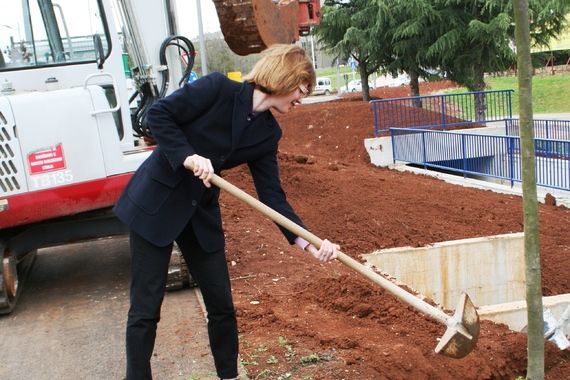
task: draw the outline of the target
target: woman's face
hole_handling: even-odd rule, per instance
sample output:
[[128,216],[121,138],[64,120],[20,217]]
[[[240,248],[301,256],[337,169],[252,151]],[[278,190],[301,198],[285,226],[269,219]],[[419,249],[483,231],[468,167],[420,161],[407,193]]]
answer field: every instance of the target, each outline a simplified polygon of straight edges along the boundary
[[283,114],[288,112],[294,107],[302,103],[302,99],[308,96],[308,92],[307,88],[304,84],[300,84],[294,91],[288,94],[282,95],[272,95],[273,99],[273,107],[279,112]]

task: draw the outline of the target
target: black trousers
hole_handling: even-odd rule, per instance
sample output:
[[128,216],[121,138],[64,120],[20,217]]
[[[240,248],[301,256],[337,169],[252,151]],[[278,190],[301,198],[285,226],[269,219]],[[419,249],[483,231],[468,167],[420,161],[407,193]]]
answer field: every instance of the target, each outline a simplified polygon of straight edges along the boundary
[[[132,274],[130,294],[130,308],[128,314],[126,333],[127,380],[143,380],[152,379],[151,367],[150,363],[155,341],[157,325],[160,319],[160,310],[164,295],[168,268],[172,246],[158,247],[149,242],[131,230],[130,237],[130,246],[132,258]],[[213,252],[206,252],[200,247],[190,223],[176,241],[182,252],[191,274],[201,289],[207,313],[209,341],[218,376],[222,378],[232,378],[237,377],[238,338],[236,317],[232,299],[228,270],[224,250]]]

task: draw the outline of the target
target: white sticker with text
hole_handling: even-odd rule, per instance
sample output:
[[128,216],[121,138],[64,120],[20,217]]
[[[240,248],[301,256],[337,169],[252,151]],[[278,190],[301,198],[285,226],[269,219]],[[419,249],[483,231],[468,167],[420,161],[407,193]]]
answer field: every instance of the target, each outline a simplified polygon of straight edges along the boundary
[[31,186],[34,190],[47,188],[59,186],[70,183],[74,180],[71,170],[63,170],[65,171],[50,172],[48,173],[31,176]]

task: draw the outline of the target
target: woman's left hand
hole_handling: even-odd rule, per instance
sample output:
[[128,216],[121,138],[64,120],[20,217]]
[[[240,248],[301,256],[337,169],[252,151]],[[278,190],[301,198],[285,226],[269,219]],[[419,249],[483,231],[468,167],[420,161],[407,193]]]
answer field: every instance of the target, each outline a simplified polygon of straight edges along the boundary
[[320,249],[317,248],[311,244],[307,246],[306,250],[317,259],[323,262],[327,262],[336,259],[338,255],[337,251],[340,250],[340,245],[334,244],[325,238],[322,242]]

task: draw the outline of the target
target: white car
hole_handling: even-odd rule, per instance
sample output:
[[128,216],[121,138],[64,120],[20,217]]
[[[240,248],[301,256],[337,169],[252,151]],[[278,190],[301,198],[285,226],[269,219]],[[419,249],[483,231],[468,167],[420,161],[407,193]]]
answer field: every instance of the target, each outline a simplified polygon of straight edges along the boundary
[[[358,80],[353,80],[348,83],[348,91],[351,92],[361,92],[362,90],[362,82],[359,78]],[[373,89],[374,87],[373,83],[368,81],[369,89]]]
[[403,74],[398,76],[394,78],[391,78],[387,85],[389,87],[397,87],[409,84],[410,80],[409,76],[407,74]]
[[330,95],[332,92],[332,87],[330,78],[324,77],[317,77],[316,80],[316,85],[313,91],[313,95]]

